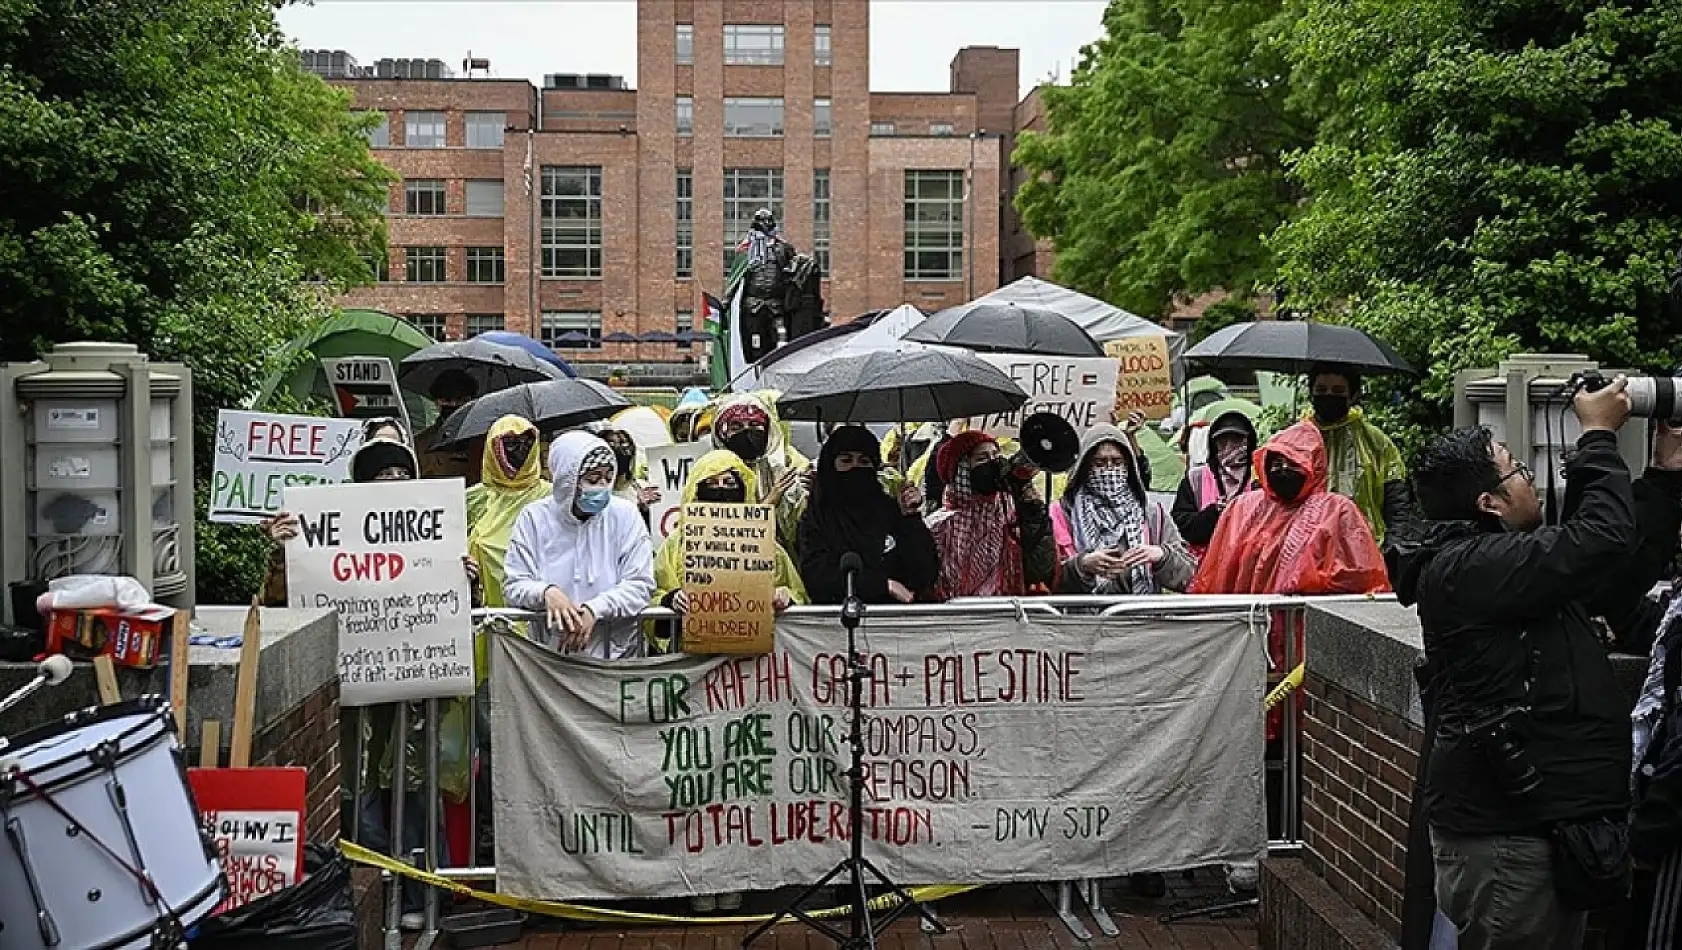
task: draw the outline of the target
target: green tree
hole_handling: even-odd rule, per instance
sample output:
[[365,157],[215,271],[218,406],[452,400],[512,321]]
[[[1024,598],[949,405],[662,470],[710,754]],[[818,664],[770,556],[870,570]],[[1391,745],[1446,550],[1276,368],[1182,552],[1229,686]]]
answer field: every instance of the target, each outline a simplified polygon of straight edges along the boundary
[[[371,158],[363,133],[368,121],[348,110],[348,96],[304,72],[276,26],[273,3],[258,0],[0,0],[0,360],[27,360],[59,341],[93,339],[134,343],[157,360],[184,361],[194,370],[200,476],[210,464],[209,436],[217,409],[242,404],[263,376],[264,361],[306,321],[327,311],[324,293],[370,279],[363,254],[384,252],[383,210],[391,174]],[[223,598],[249,596],[250,591],[200,591]]]
[[1445,424],[1455,371],[1491,365],[1513,351],[1581,352],[1613,365],[1667,369],[1676,354],[1677,321],[1666,305],[1666,279],[1682,228],[1682,3],[1533,0],[1300,0],[1302,20],[1287,39],[1298,108],[1322,117],[1316,142],[1295,163],[1295,172],[1313,197],[1307,211],[1284,226],[1275,240],[1290,305],[1351,322],[1386,340],[1428,373],[1418,383],[1405,383],[1391,421],[1400,428],[1435,428]]
[[1288,28],[1290,19],[1281,0],[1111,0],[1104,17],[1105,36],[1087,47],[1070,85],[1045,87],[1048,133],[1023,135],[1013,159],[1032,174],[1016,202],[1030,232],[1053,240],[1058,254],[1055,274],[1059,281],[1144,315],[1166,315],[1174,300],[1222,287],[1243,298],[1273,278],[1276,264],[1264,238],[1292,213],[1301,195],[1286,173],[1283,155],[1308,144],[1311,126],[1292,110],[1286,61],[1273,37]]

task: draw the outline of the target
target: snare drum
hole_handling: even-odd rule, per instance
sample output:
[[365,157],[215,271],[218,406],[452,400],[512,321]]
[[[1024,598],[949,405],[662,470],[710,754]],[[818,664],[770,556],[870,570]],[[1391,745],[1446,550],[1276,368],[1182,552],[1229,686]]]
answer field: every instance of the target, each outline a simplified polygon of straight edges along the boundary
[[[177,945],[176,926],[190,927],[208,915],[224,898],[225,881],[198,821],[167,705],[159,697],[148,698],[73,713],[58,723],[33,729],[5,743],[6,770],[0,773],[0,947],[4,950],[109,950]],[[149,876],[162,905],[134,872]],[[25,774],[40,790],[39,796],[15,776]],[[104,844],[116,857],[106,853],[90,837]]]

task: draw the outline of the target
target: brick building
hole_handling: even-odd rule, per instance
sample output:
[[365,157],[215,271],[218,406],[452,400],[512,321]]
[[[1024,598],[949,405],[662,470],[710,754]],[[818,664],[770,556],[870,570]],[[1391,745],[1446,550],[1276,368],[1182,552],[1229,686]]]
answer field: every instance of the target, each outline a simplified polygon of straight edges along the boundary
[[376,155],[399,175],[389,206],[389,255],[376,286],[355,291],[343,303],[402,313],[439,339],[506,327],[536,336],[572,358],[616,360],[678,356],[669,346],[600,343],[604,335],[688,329],[702,290],[720,294],[733,250],[759,207],[771,206],[786,236],[824,267],[826,301],[835,320],[907,302],[932,311],[993,290],[1003,273],[1002,220],[1009,216],[1010,178],[1000,173],[1017,111],[1017,52],[990,47],[963,49],[952,62],[950,93],[873,93],[868,87],[869,4],[847,0],[649,0],[638,4],[638,75],[634,90],[618,77],[553,74],[539,90],[523,79],[384,77],[450,75],[441,64],[385,60],[365,71],[340,54],[306,50],[306,63],[354,94],[354,108],[382,112],[385,122],[372,133]]

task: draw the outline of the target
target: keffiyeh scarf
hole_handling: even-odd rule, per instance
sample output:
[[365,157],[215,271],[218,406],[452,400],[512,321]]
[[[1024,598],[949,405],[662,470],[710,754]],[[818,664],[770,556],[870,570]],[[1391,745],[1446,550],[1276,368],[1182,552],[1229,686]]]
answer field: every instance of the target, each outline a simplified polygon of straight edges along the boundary
[[1020,546],[1017,540],[1015,506],[1007,492],[982,497],[973,493],[970,480],[970,464],[966,459],[959,464],[952,482],[946,488],[944,498],[945,516],[931,527],[941,557],[939,591],[942,599],[961,597],[1020,596],[1025,593]]
[[[1126,551],[1147,543],[1143,507],[1128,483],[1127,470],[1119,468],[1094,468],[1076,495],[1073,530],[1076,550],[1084,554],[1104,550]],[[1104,594],[1142,594],[1154,592],[1154,580],[1150,564],[1142,564],[1131,569],[1125,580],[1107,577],[1098,578],[1093,592]]]

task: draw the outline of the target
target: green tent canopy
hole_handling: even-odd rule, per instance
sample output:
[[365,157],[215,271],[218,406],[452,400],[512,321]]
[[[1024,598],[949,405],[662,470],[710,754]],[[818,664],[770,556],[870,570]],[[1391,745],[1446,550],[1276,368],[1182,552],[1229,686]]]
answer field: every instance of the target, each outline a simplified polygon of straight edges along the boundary
[[[314,396],[330,396],[330,391],[319,361],[324,358],[363,356],[383,356],[389,358],[395,367],[405,357],[434,343],[428,336],[400,317],[371,309],[351,309],[340,311],[312,326],[309,331],[287,344],[276,359],[277,369],[267,377],[250,407],[260,410],[281,390],[301,400]],[[434,413],[430,402],[414,394],[404,393],[411,419],[417,428],[427,424]]]

